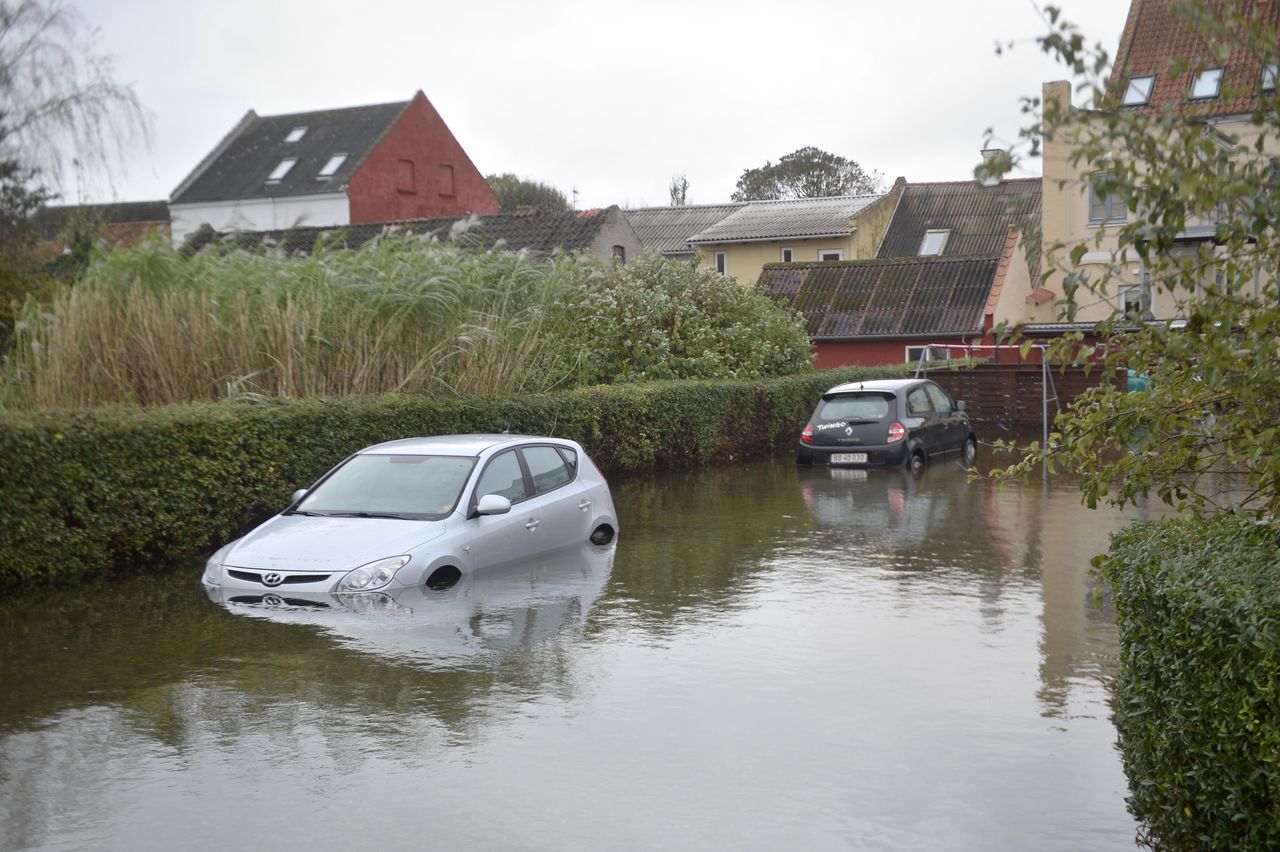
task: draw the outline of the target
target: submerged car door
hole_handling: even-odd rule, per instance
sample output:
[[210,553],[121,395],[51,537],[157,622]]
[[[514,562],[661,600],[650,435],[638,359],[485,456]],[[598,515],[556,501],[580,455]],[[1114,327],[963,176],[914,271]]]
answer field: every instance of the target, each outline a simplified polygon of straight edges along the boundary
[[472,514],[480,497],[495,493],[512,501],[510,513],[469,518],[469,523],[474,524],[474,533],[470,545],[475,567],[480,568],[517,560],[528,554],[535,542],[533,536],[541,522],[536,506],[530,498],[532,491],[526,478],[523,465],[515,449],[511,449],[493,456],[481,472],[471,500]]
[[952,401],[944,391],[935,384],[931,383],[926,386],[942,426],[941,435],[943,443],[939,446],[938,450],[952,451],[961,449],[968,435],[967,418],[960,412],[956,410]]
[[[577,474],[576,458],[571,465],[556,447],[548,445],[529,445],[521,448],[532,482],[535,495],[529,502],[536,505],[541,524],[535,530],[537,540],[534,544],[541,551],[586,542],[589,532],[591,498]],[[572,452],[565,451],[572,458]]]
[[917,433],[926,453],[933,454],[941,451],[945,445],[944,422],[934,408],[933,402],[930,398],[925,385],[921,384],[910,389],[906,396],[906,414],[912,418],[919,418],[921,422],[917,429]]

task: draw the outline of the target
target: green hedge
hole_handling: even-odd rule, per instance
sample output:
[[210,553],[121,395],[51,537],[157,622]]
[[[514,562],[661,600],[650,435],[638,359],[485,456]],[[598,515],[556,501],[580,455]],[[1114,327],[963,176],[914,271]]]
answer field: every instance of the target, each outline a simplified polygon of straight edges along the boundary
[[1121,670],[1115,685],[1115,716],[1122,756],[1130,785],[1130,810],[1144,825],[1142,841],[1160,849],[1280,849],[1280,535],[1270,527],[1232,519],[1211,521],[1171,521],[1133,526],[1113,536],[1109,554],[1096,562],[1102,577],[1113,588],[1122,655]]
[[292,490],[306,486],[352,451],[377,442],[409,436],[491,431],[556,435],[580,440],[607,474],[626,474],[720,463],[764,455],[793,441],[822,391],[840,381],[902,374],[903,368],[849,368],[759,381],[696,381],[604,386],[548,395],[448,398],[401,395],[296,401],[274,401],[0,414],[0,590],[42,580],[128,570],[170,557],[205,552],[243,532],[284,506]]

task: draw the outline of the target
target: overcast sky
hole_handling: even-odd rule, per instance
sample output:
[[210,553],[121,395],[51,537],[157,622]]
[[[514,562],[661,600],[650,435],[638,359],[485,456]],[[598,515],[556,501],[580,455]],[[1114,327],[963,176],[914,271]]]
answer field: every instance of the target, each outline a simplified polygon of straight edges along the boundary
[[[249,109],[265,115],[404,100],[423,89],[482,173],[511,172],[555,185],[581,207],[667,205],[670,177],[687,174],[690,204],[726,202],[741,172],[809,144],[849,158],[891,180],[958,180],[970,177],[987,127],[1011,143],[1024,123],[1019,98],[1038,94],[1042,81],[1067,78],[1033,43],[1046,28],[1032,0],[858,0],[763,2],[645,1],[617,5],[607,1],[402,0],[70,0],[98,32],[98,46],[115,57],[116,80],[131,84],[154,118],[153,150],[133,152],[125,174],[112,176],[118,200],[164,199]],[[1126,0],[1059,0],[1066,16],[1113,54],[1127,10]],[[104,180],[83,185],[67,187],[63,204],[112,200]],[[997,57],[996,41],[1016,46]]]

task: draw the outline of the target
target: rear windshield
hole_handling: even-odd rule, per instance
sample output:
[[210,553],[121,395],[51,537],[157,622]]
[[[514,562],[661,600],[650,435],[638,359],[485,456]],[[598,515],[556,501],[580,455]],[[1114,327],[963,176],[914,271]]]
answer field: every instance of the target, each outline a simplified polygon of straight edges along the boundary
[[829,422],[839,420],[862,421],[880,421],[889,416],[893,397],[877,393],[859,393],[826,398],[820,403],[816,415],[816,419]]

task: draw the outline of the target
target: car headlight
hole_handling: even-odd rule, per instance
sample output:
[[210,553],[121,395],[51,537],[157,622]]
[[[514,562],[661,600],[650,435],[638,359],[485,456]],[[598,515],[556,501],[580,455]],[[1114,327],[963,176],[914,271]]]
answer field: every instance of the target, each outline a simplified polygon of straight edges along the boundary
[[397,570],[409,562],[411,557],[406,554],[377,560],[352,570],[340,581],[336,589],[337,592],[356,592],[369,591],[381,588],[391,581]]
[[222,576],[223,560],[235,542],[231,542],[218,549],[207,560],[202,579],[203,585],[216,587],[221,585]]

